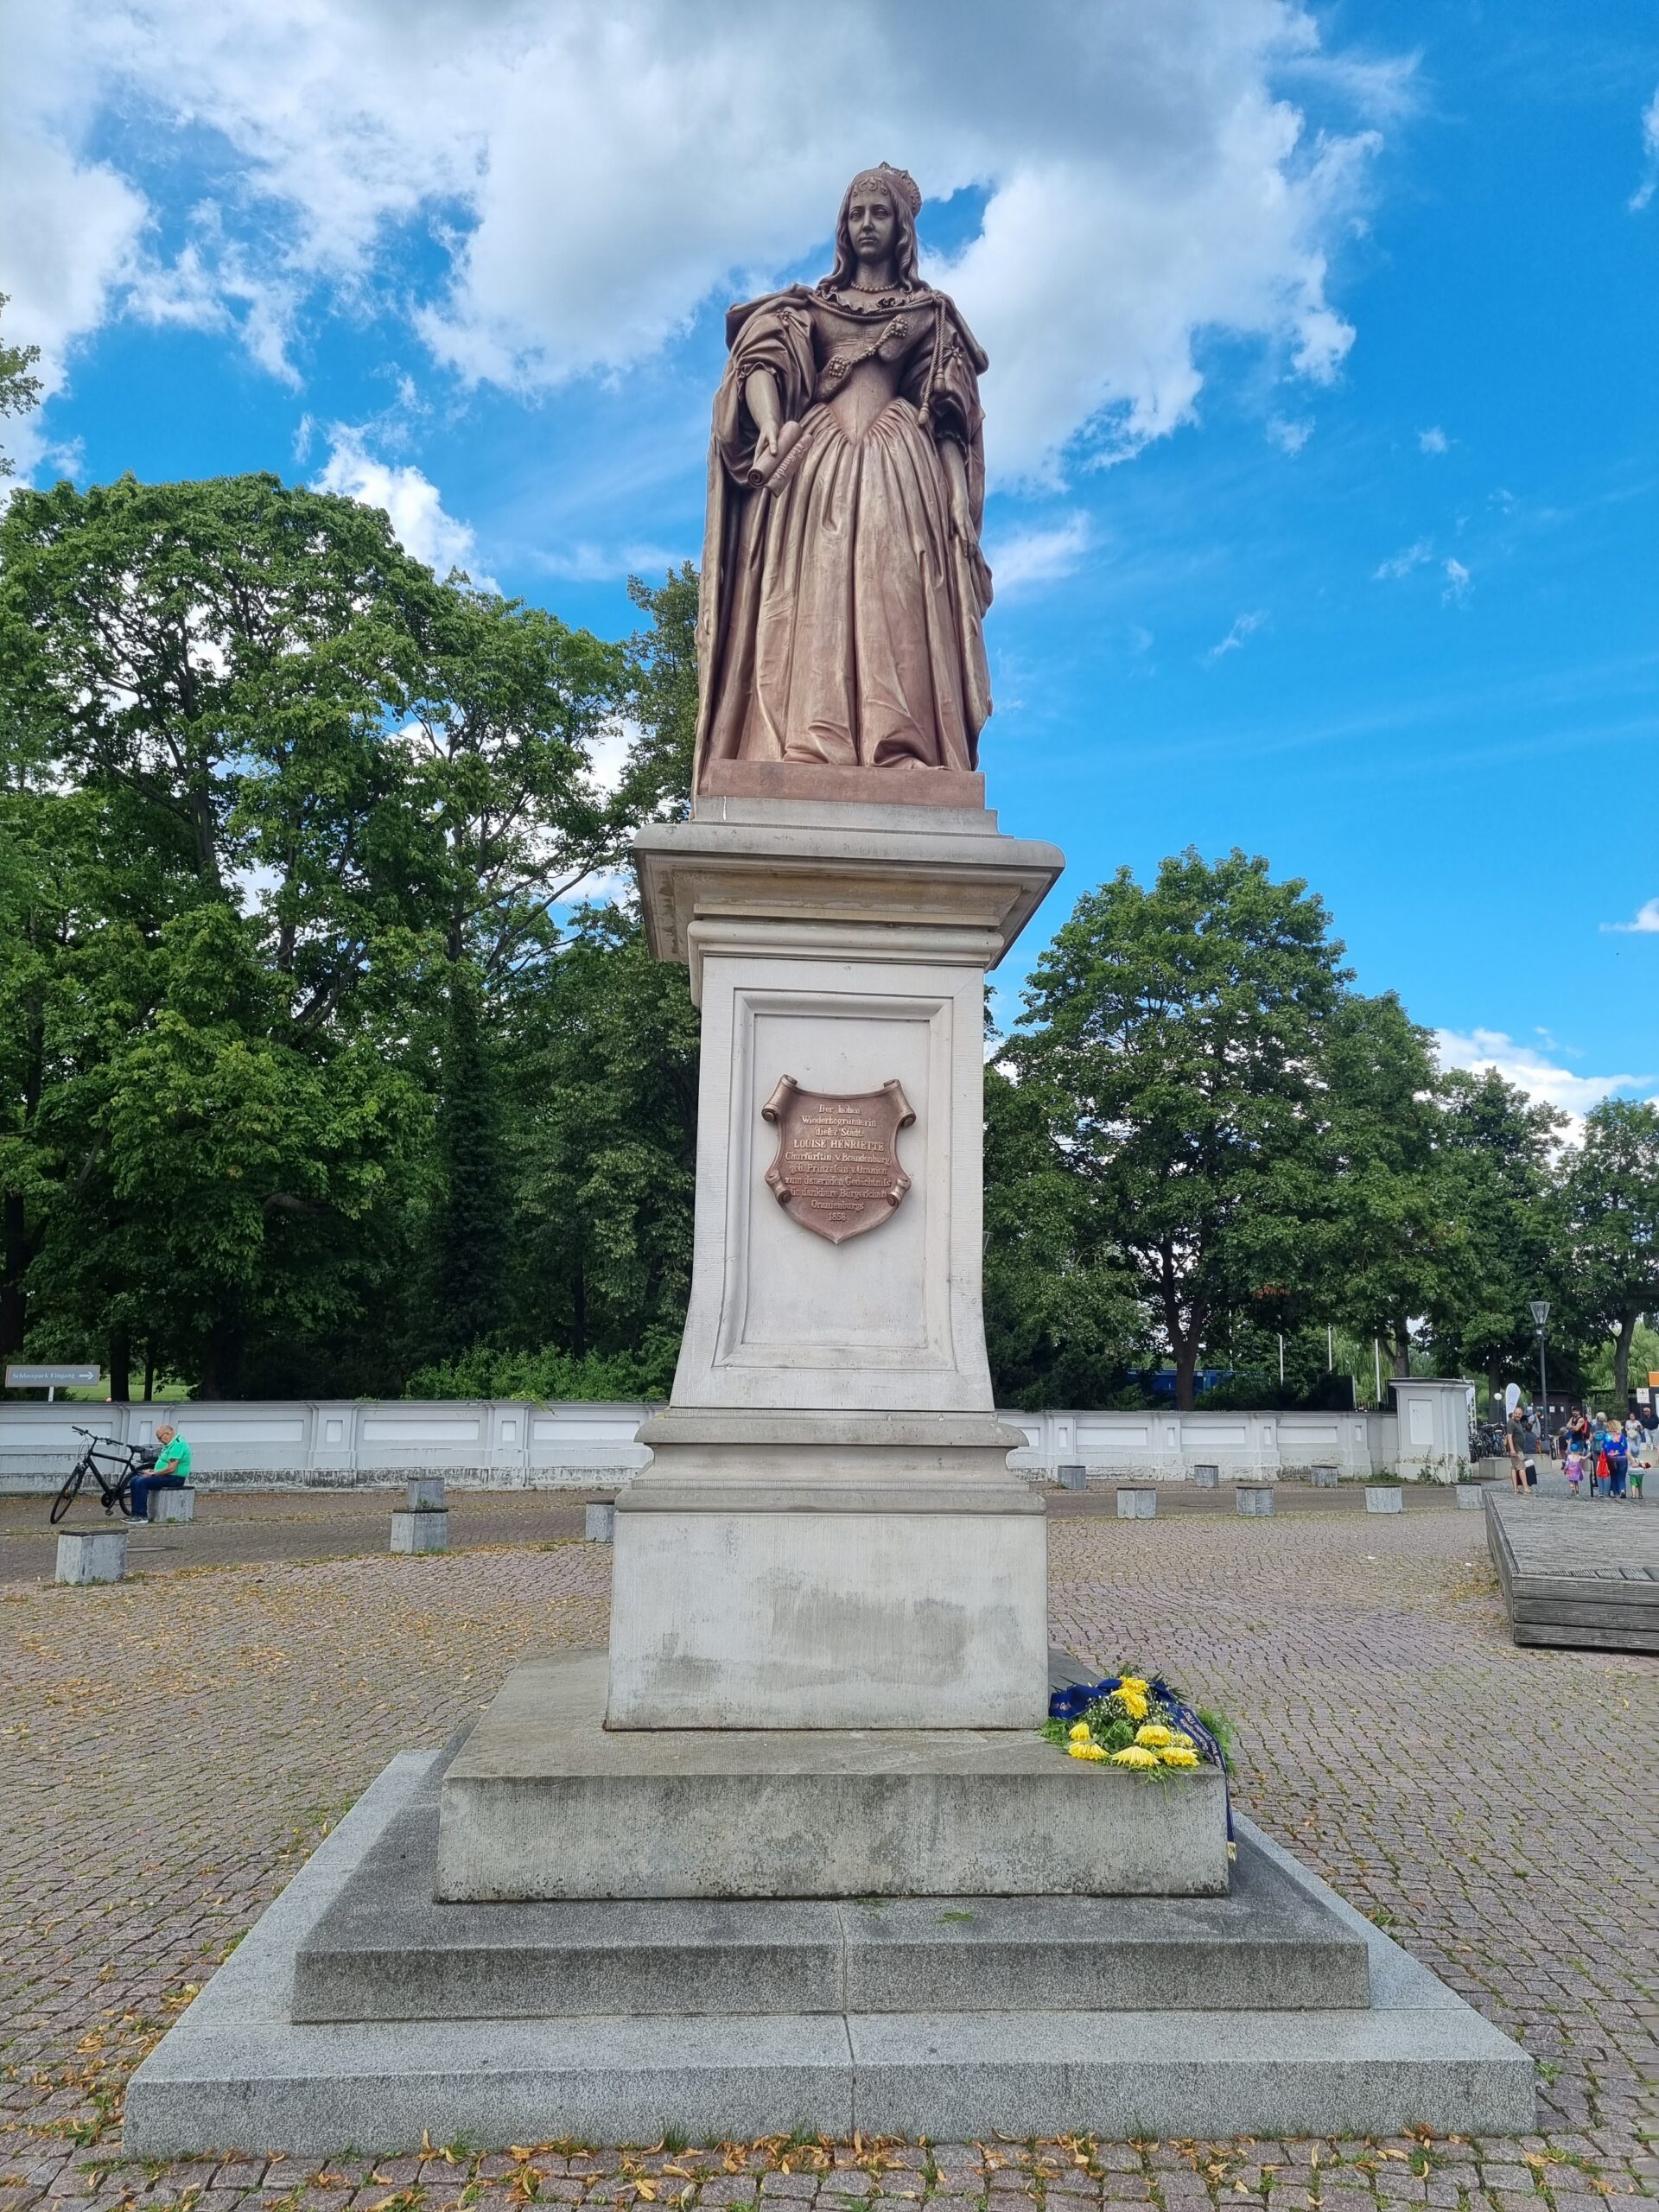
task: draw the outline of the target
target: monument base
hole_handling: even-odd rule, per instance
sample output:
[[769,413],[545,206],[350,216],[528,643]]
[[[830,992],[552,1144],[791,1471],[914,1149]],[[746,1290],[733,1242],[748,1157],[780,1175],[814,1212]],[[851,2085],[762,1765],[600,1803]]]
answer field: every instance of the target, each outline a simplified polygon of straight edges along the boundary
[[[296,2156],[394,2152],[464,2136],[486,2148],[566,2136],[596,2143],[751,2138],[794,2128],[958,2140],[1086,2132],[1107,2138],[1391,2135],[1414,2126],[1468,2135],[1530,2133],[1535,2122],[1531,2059],[1257,1830],[1241,1820],[1236,1888],[1231,1898],[1098,1906],[1082,1899],[696,1907],[435,1906],[429,1904],[442,1752],[397,1758],[276,1900],[130,2082],[124,2149],[141,2159],[272,2144]],[[298,2019],[299,2003],[335,2015],[321,2024]],[[396,2017],[413,1995],[422,2017]]]
[[1036,1729],[1047,1712],[1046,1531],[1043,1500],[1007,1470],[1007,1453],[1024,1439],[988,1414],[673,1410],[648,1421],[639,1433],[655,1459],[618,1497],[607,1726],[613,1729]]
[[[440,1900],[764,1898],[983,1895],[1224,1897],[1228,1886],[1224,1777],[1212,1766],[1153,1780],[1069,1760],[1029,1726],[1017,1730],[610,1730],[603,1726],[607,1661],[598,1653],[542,1660],[515,1669],[445,1774],[435,1889]],[[626,1517],[618,1514],[619,1567]]]

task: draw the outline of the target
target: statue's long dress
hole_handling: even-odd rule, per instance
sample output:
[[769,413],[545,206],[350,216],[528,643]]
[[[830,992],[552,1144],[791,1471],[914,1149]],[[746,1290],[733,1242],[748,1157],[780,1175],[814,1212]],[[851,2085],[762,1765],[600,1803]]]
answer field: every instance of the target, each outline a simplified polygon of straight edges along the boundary
[[[945,296],[918,287],[858,309],[798,287],[730,312],[730,358],[715,404],[699,626],[701,685],[697,786],[703,786],[709,760],[788,761],[841,766],[972,768],[990,704],[982,628],[990,582],[982,558],[951,535],[941,440],[953,439],[964,452],[976,532],[982,512],[983,461],[977,378],[985,359]],[[758,430],[743,398],[747,377],[760,367],[777,379],[785,419],[801,423],[800,438],[768,487],[747,486]],[[899,368],[899,391],[857,438],[849,438],[829,404],[845,383],[850,362],[876,355]]]

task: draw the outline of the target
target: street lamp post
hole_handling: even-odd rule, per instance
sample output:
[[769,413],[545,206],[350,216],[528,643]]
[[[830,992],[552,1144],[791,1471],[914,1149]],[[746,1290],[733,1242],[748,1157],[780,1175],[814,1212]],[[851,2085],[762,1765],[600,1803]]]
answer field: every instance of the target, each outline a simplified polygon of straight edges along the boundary
[[1537,1329],[1540,1356],[1541,1390],[1541,1438],[1547,1456],[1553,1457],[1549,1425],[1547,1382],[1546,1349],[1547,1324],[1550,1309],[1548,1301],[1541,1300],[1530,1300],[1530,1312]]

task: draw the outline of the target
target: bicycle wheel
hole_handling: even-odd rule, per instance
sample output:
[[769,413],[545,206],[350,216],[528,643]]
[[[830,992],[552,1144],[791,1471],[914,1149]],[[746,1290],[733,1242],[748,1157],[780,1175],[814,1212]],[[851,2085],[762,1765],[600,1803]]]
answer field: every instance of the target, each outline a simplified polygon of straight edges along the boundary
[[63,1484],[50,1510],[49,1524],[55,1526],[60,1522],[73,1501],[86,1478],[90,1462],[88,1457],[83,1456]]

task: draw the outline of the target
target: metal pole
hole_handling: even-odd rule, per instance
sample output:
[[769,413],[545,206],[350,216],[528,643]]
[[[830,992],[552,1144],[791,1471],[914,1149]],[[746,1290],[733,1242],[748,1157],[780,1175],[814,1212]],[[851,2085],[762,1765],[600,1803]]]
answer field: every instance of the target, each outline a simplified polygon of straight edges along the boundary
[[1285,1379],[1284,1342],[1282,1333],[1278,1335],[1279,1379],[1282,1388]]
[[1379,1410],[1381,1407],[1382,1391],[1380,1358],[1380,1340],[1374,1336],[1374,1362],[1376,1404]]
[[1541,1377],[1541,1439],[1546,1457],[1553,1458],[1553,1441],[1550,1432],[1547,1383],[1546,1350],[1546,1329],[1541,1326],[1539,1333]]
[[1333,1325],[1327,1324],[1327,1372],[1334,1372]]

